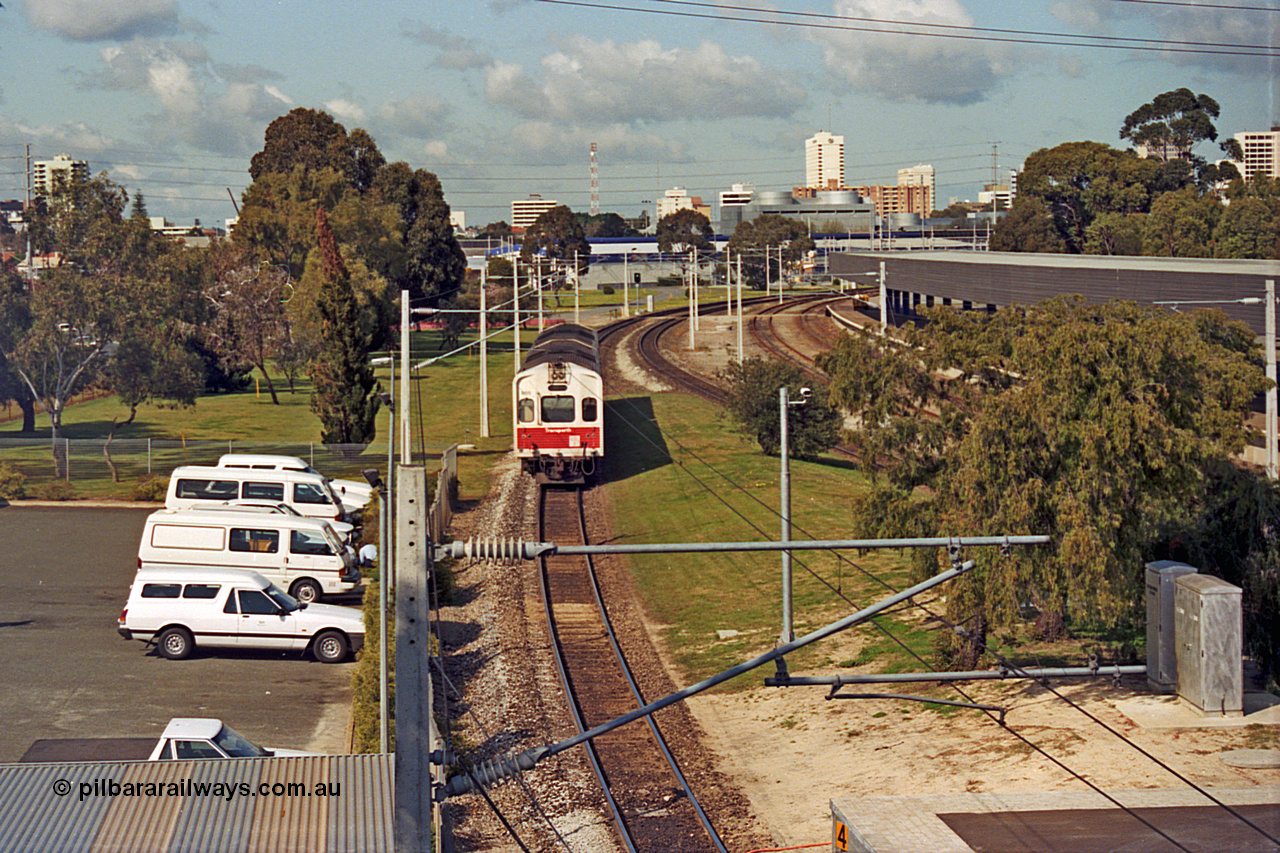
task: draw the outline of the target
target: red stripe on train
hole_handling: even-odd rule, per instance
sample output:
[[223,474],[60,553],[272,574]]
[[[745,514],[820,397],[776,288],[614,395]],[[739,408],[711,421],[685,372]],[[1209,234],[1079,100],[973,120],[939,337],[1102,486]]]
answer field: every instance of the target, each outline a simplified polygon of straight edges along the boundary
[[517,428],[517,448],[521,450],[531,450],[536,446],[541,451],[560,450],[600,449],[600,439],[600,429],[596,427],[579,427],[545,428]]

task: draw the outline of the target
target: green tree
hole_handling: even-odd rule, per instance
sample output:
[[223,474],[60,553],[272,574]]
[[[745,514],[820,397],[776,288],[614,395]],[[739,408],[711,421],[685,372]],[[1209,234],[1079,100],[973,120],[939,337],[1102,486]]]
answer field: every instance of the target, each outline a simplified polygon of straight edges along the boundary
[[1019,195],[1014,201],[1011,211],[997,222],[990,239],[990,247],[992,251],[1015,252],[1064,253],[1068,247],[1055,224],[1053,213],[1046,202],[1038,197]]
[[12,261],[0,262],[0,402],[12,401],[18,405],[23,414],[22,432],[26,433],[35,431],[35,399],[30,389],[15,369],[11,359],[17,345],[32,324],[28,289]]
[[541,214],[525,231],[520,255],[522,262],[529,262],[537,255],[564,262],[565,268],[576,259],[578,273],[585,272],[589,267],[591,251],[582,223],[567,206],[559,205]]
[[[850,438],[871,451],[893,446],[895,453],[879,457],[887,481],[855,505],[855,514],[871,535],[956,534],[1049,533],[1052,545],[996,561],[966,576],[947,598],[948,618],[971,629],[952,650],[969,666],[983,650],[987,628],[1013,623],[1020,601],[1036,601],[1051,628],[1059,619],[1093,617],[1114,622],[1132,617],[1141,606],[1141,567],[1165,531],[1193,520],[1210,470],[1241,449],[1250,433],[1244,421],[1253,399],[1266,385],[1252,331],[1217,312],[1174,313],[1122,302],[1090,306],[1077,299],[1056,298],[1030,308],[1008,308],[991,317],[933,308],[928,326],[910,336],[911,348],[883,351],[875,340],[847,335],[819,364],[832,376],[831,398],[862,425]],[[895,400],[886,406],[878,397],[888,387]]]
[[636,236],[639,232],[635,231],[618,213],[608,212],[584,217],[584,232],[587,239],[600,238],[618,238]]
[[658,222],[655,235],[659,252],[664,253],[688,254],[691,249],[704,253],[710,251],[712,247],[711,238],[713,230],[707,217],[702,213],[686,208],[664,216]]
[[320,334],[321,350],[312,367],[313,390],[311,408],[320,417],[322,441],[329,444],[368,444],[376,435],[376,416],[380,406],[379,389],[369,358],[372,336],[363,326],[360,307],[332,230],[322,207],[316,211],[316,229],[323,272],[323,282],[317,305],[321,319]]
[[[753,289],[763,289],[768,281],[779,281],[787,268],[797,263],[816,248],[804,222],[775,214],[765,214],[753,220],[739,222],[727,246],[736,269],[737,259],[741,258],[743,275],[748,286]],[[777,253],[781,248],[781,258]]]
[[1109,212],[1100,215],[1086,228],[1085,253],[1101,255],[1141,255],[1143,246],[1142,236],[1146,215],[1134,213],[1126,214]]
[[1214,99],[1204,94],[1197,95],[1185,87],[1157,95],[1152,101],[1143,105],[1126,117],[1120,131],[1120,137],[1145,148],[1153,155],[1163,160],[1191,159],[1196,145],[1205,140],[1215,140],[1218,134],[1212,120],[1220,115],[1220,107]]
[[1229,203],[1222,212],[1214,234],[1217,257],[1227,258],[1280,259],[1280,180],[1261,175],[1256,175],[1248,181],[1236,181],[1228,189]]
[[801,401],[800,388],[809,387],[813,393],[804,404],[788,407],[788,452],[798,458],[815,458],[839,442],[842,416],[829,402],[826,387],[810,378],[796,365],[752,356],[742,362],[733,361],[717,375],[727,388],[726,410],[745,440],[756,442],[765,454],[779,455],[781,442],[781,417],[779,407],[779,390],[787,386],[792,400]]
[[264,148],[252,157],[249,172],[255,182],[267,174],[290,174],[296,169],[308,172],[332,169],[341,175],[346,184],[359,192],[364,192],[371,186],[378,171],[386,162],[369,133],[357,128],[348,135],[345,128],[324,111],[296,108],[287,114],[272,121],[264,133]]
[[1163,194],[1153,203],[1143,228],[1144,254],[1165,257],[1214,257],[1213,238],[1215,227],[1222,210],[1221,204],[1214,197],[1202,196],[1192,187]]
[[1034,198],[1043,202],[1051,214],[1054,227],[1069,253],[1083,253],[1088,225],[1101,213],[1131,213],[1148,211],[1151,200],[1151,187],[1158,177],[1160,164],[1097,142],[1071,142],[1035,152],[1028,157],[1019,180],[1019,200]]
[[267,363],[288,351],[292,335],[286,304],[292,297],[294,286],[286,270],[261,262],[237,245],[215,249],[216,274],[206,294],[215,311],[208,335],[228,365],[249,364],[258,369],[267,386],[273,404],[280,404]]
[[461,287],[466,269],[466,257],[457,241],[450,219],[450,209],[444,198],[443,189],[436,175],[423,169],[412,170],[406,163],[396,162],[380,170],[373,183],[381,199],[397,208],[400,216],[399,229],[403,246],[404,264],[399,274],[390,269],[379,270],[399,289],[409,289],[411,299],[433,301],[442,296],[447,296]]

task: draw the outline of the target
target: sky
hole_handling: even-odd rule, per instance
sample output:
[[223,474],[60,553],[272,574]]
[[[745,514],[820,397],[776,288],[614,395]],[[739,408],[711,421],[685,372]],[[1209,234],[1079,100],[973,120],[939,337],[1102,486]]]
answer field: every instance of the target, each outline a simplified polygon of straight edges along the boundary
[[[1163,92],[1184,87],[1219,101],[1219,138],[1280,125],[1280,0],[727,0],[436,0],[432,2],[295,0],[3,0],[0,21],[0,199],[25,197],[25,160],[67,154],[145,198],[149,213],[182,224],[223,225],[249,182],[248,167],[270,121],[297,107],[325,110],[348,129],[368,130],[387,159],[437,173],[450,206],[474,226],[510,219],[510,201],[536,193],[586,213],[591,207],[590,146],[595,142],[600,210],[635,217],[669,189],[680,187],[712,204],[734,183],[785,191],[805,183],[803,141],[821,129],[844,136],[847,184],[896,184],[897,169],[924,163],[936,167],[938,205],[969,198],[1038,149],[1086,139],[1126,148],[1118,133],[1126,115]],[[1212,161],[1221,155],[1214,143],[1198,151]]]

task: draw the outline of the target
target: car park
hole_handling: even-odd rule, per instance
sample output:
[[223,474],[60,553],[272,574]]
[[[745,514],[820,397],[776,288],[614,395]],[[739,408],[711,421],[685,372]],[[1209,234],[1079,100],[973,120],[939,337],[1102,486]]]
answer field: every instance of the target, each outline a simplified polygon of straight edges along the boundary
[[249,570],[178,567],[139,568],[117,623],[118,633],[127,640],[138,640],[157,647],[160,655],[173,661],[187,658],[198,648],[280,649],[308,653],[325,664],[345,661],[364,645],[363,613],[355,608],[321,604],[303,604],[282,591],[260,574]]

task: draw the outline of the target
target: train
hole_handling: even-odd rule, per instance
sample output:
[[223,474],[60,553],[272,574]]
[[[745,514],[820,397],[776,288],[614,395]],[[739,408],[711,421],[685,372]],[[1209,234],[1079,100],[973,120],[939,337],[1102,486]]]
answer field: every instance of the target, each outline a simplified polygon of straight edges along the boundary
[[583,484],[596,475],[604,458],[604,390],[599,355],[599,338],[595,330],[578,324],[563,323],[548,328],[537,336],[514,377],[512,389],[515,449],[523,470],[541,484]]

